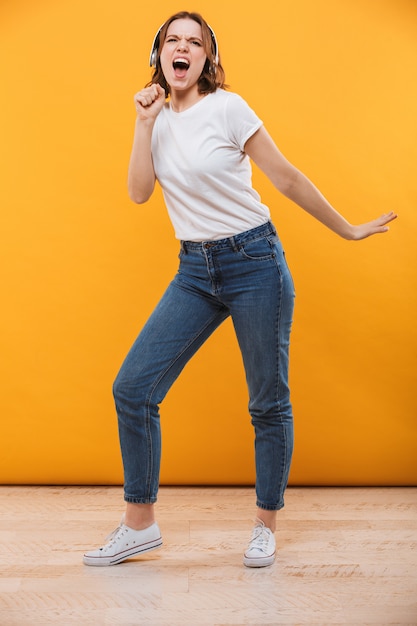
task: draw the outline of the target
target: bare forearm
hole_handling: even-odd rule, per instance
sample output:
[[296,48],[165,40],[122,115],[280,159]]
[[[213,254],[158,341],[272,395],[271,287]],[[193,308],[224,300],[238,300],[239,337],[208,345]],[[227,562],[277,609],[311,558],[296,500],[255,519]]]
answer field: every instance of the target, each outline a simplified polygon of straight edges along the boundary
[[360,240],[378,233],[386,233],[389,229],[388,224],[396,219],[397,215],[393,211],[383,214],[377,218],[365,223],[354,225],[350,223],[339,213],[335,210],[308,178],[295,168],[293,168],[291,173],[287,178],[286,184],[279,187],[281,192],[330,229],[342,237],[349,240]]
[[397,218],[396,214],[392,211],[366,223],[355,225],[350,224],[342,215],[335,210],[309,179],[296,168],[282,155],[263,126],[246,142],[245,151],[268,177],[278,190],[330,229],[345,239],[359,240],[378,233],[383,233],[389,230],[388,223]]
[[294,168],[291,178],[287,185],[280,190],[283,194],[297,204],[307,212],[337,234],[346,239],[355,239],[354,228],[341,214],[336,211],[310,180],[298,170]]
[[134,137],[128,172],[128,192],[131,199],[137,203],[147,202],[153,191],[155,183],[155,175],[151,153],[151,143],[153,123],[145,122],[137,118],[136,123]]

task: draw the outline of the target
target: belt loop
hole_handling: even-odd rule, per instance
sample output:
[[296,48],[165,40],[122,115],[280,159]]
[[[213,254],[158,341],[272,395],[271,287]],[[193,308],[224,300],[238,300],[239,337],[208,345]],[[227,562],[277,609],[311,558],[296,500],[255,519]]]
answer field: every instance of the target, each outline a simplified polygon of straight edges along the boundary
[[237,252],[239,249],[237,244],[236,243],[234,236],[233,236],[229,238],[229,240],[231,244],[231,246],[234,252]]
[[185,255],[186,253],[187,255],[187,251],[186,242],[182,240],[180,241],[181,249]]

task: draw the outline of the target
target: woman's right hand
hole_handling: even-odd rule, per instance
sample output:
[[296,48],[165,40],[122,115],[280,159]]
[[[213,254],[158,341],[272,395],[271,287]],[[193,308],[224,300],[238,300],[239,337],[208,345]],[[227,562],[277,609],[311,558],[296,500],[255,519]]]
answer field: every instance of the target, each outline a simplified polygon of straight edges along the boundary
[[149,87],[147,87],[138,92],[134,97],[135,108],[139,119],[146,121],[155,121],[165,102],[166,96],[164,89],[158,84],[154,84]]

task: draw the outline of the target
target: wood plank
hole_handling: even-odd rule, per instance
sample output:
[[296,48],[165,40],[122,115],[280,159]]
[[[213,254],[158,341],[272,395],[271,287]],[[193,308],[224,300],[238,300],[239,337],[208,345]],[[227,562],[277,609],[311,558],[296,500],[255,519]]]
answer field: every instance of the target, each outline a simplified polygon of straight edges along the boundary
[[257,570],[243,568],[242,554],[249,537],[253,519],[254,493],[250,488],[165,487],[161,489],[157,511],[164,538],[164,549],[110,568],[89,568],[82,564],[82,551],[98,545],[119,521],[123,507],[121,487],[46,487],[0,486],[0,626],[45,626],[49,624],[93,626],[147,624],[151,625],[271,626],[305,624],[386,625],[417,626],[417,489],[411,488],[289,488],[286,507],[280,514],[277,534],[278,558],[273,567]]

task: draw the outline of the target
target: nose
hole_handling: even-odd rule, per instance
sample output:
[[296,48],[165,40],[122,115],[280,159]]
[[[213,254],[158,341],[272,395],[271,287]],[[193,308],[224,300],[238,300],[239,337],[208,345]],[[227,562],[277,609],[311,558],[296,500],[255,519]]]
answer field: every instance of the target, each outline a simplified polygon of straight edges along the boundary
[[183,50],[187,49],[188,45],[188,42],[184,36],[178,41],[178,47],[177,45],[178,50]]

